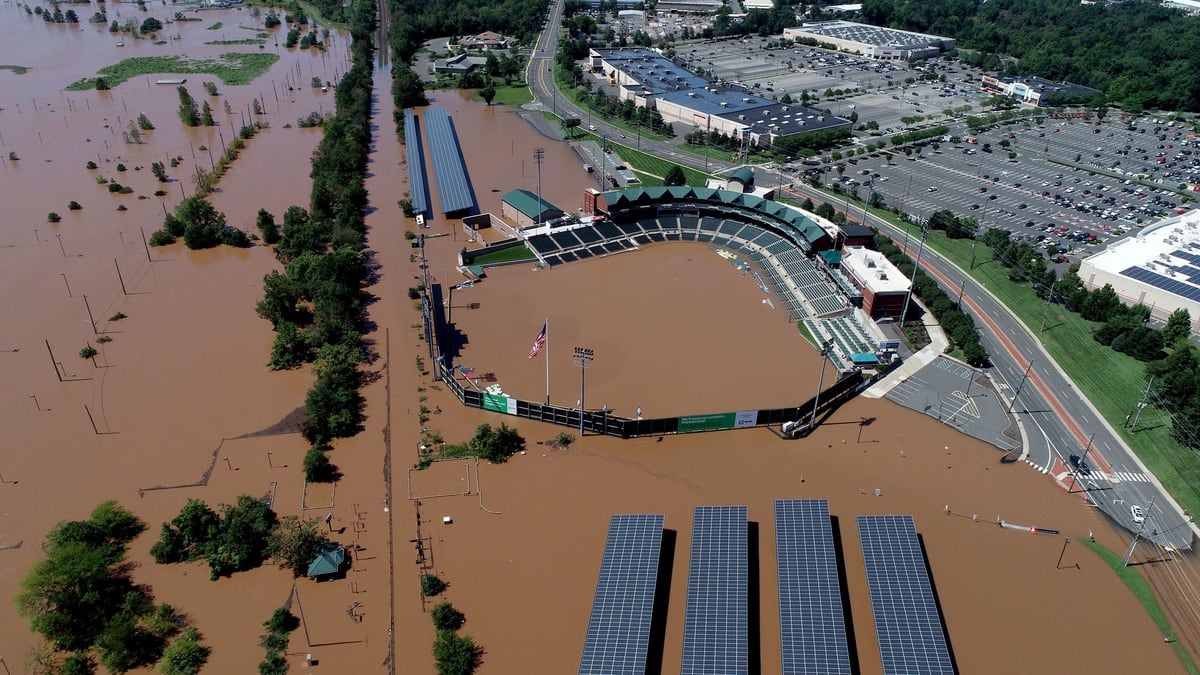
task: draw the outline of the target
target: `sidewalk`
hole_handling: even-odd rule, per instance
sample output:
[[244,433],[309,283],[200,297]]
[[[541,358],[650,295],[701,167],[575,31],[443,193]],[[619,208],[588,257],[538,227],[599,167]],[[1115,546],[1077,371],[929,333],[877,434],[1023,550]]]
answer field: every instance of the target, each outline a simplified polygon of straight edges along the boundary
[[[936,359],[940,355],[944,353],[949,344],[941,325],[936,324],[926,326],[931,342],[906,360],[901,366],[859,395],[866,398],[876,399],[881,398],[902,382]],[[927,311],[926,316],[930,316]]]

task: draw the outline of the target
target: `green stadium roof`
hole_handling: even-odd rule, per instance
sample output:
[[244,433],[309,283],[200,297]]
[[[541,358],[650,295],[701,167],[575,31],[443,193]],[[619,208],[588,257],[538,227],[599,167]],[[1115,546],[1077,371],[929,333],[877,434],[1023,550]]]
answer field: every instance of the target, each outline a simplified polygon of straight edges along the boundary
[[739,181],[744,185],[746,185],[753,182],[755,176],[753,170],[749,167],[744,166],[739,168],[730,174],[730,179]]
[[658,186],[654,187],[642,187],[604,192],[603,197],[610,211],[663,202],[706,202],[740,208],[764,215],[788,225],[812,244],[830,235],[803,212],[780,203],[751,195],[725,190],[684,186]]
[[547,211],[555,211],[561,214],[562,210],[543,199],[539,200],[542,208],[538,210],[539,197],[532,192],[522,189],[514,189],[502,196],[502,201],[509,204],[526,216],[536,219],[540,214],[544,215]]

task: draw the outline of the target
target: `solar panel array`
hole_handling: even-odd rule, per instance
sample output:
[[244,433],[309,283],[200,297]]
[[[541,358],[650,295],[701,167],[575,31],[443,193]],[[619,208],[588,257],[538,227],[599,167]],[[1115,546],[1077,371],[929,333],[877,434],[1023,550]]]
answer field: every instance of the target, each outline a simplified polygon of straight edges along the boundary
[[410,196],[414,213],[421,214],[427,213],[429,208],[427,197],[427,186],[424,168],[424,159],[419,127],[412,108],[406,108],[404,112],[405,120],[405,139],[407,162],[410,178]]
[[1133,266],[1120,271],[1121,275],[1137,280],[1189,300],[1200,301],[1200,288],[1193,284],[1200,283],[1200,273],[1194,277],[1189,275],[1189,279],[1194,283],[1188,283],[1184,281],[1175,279],[1141,267]]
[[748,542],[747,506],[697,506],[694,511],[692,541],[686,604],[681,675],[743,675],[749,672],[748,629]]
[[954,675],[954,670],[920,543],[917,537],[911,516],[889,515],[858,516],[857,523],[884,675]]
[[579,673],[583,675],[645,675],[662,539],[664,517],[660,515],[612,515],[587,631]]
[[821,499],[776,500],[774,505],[783,675],[852,675],[840,583],[840,577],[827,500]]
[[447,213],[474,209],[476,204],[474,195],[467,177],[465,163],[453,124],[444,107],[436,106],[426,110],[422,117],[428,137],[439,199],[443,213]]

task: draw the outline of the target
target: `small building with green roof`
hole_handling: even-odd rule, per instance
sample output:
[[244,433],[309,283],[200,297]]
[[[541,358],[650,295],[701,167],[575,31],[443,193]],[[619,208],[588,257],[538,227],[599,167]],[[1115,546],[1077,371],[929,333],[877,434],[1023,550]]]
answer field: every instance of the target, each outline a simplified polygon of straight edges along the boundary
[[564,211],[533,193],[523,189],[514,189],[502,196],[502,216],[516,223],[518,230],[564,216]]

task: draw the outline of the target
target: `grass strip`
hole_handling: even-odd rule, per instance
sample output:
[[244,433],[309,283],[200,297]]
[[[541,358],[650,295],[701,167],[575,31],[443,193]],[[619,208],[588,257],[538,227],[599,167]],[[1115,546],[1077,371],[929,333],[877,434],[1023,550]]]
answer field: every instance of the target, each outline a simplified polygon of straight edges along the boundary
[[[135,77],[152,74],[210,74],[219,78],[227,85],[243,85],[249,83],[264,73],[279,59],[279,55],[270,53],[250,53],[228,52],[216,58],[192,59],[182,56],[166,56],[132,57],[102,68],[98,72],[109,87],[114,87]],[[68,86],[66,90],[77,91],[95,88],[97,78],[84,78]]]
[[18,75],[27,73],[30,67],[15,65],[0,65],[0,70],[9,70]]
[[[1125,566],[1122,557],[1098,544],[1089,538],[1081,538],[1082,543],[1097,554],[1102,560],[1112,568],[1118,577],[1142,604],[1148,614],[1165,637],[1173,638],[1174,632],[1163,610],[1159,604],[1147,580],[1137,572],[1135,568]],[[1171,639],[1171,645],[1181,663],[1191,675],[1200,675],[1200,670],[1184,647],[1177,640]]]

